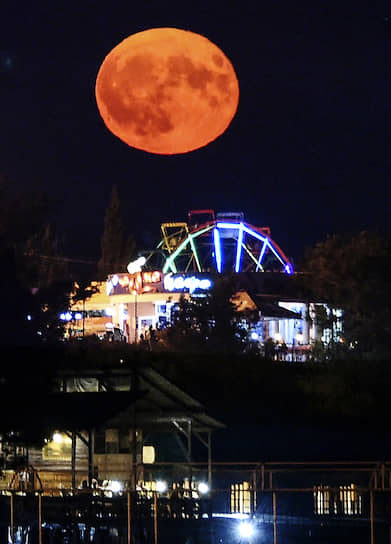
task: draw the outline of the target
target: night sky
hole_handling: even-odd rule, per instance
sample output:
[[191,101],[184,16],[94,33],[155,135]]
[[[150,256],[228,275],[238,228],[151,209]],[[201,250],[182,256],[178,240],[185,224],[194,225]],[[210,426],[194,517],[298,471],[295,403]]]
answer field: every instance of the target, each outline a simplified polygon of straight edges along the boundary
[[[153,247],[159,240],[160,222],[185,220],[190,209],[211,208],[218,211],[243,211],[247,222],[271,228],[273,238],[294,261],[298,261],[305,247],[332,233],[374,228],[390,229],[388,188],[391,170],[390,138],[391,112],[391,10],[389,2],[253,1],[222,2],[213,0],[192,2],[141,0],[137,2],[47,1],[21,2],[5,0],[0,10],[0,170],[17,192],[44,188],[56,202],[55,216],[69,256],[95,259],[98,255],[104,212],[108,204],[112,185],[117,183],[128,228],[136,234],[141,248]],[[211,145],[186,155],[158,156],[130,148],[107,130],[97,110],[94,92],[96,75],[104,58],[112,48],[129,35],[149,28],[170,26],[203,34],[222,49],[236,69],[240,87],[239,109],[228,130]]]

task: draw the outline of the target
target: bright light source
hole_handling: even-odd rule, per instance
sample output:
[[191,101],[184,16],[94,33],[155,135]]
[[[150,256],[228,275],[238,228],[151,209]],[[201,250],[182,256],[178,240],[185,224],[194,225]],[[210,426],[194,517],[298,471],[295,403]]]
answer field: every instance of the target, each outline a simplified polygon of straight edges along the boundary
[[112,481],[110,487],[112,492],[114,493],[118,493],[122,490],[122,486],[120,482],[118,481]]
[[29,313],[26,317],[28,321],[31,321],[32,319],[32,317]]
[[153,464],[155,461],[155,450],[154,446],[148,445],[150,446],[143,446],[142,455],[143,459],[143,463],[148,464]]
[[209,488],[208,484],[204,483],[205,482],[200,482],[198,486],[198,491],[202,494],[207,494],[209,492]]
[[164,493],[167,489],[167,483],[164,481],[156,481],[156,491],[160,493]]
[[299,343],[303,342],[304,336],[302,333],[298,333],[297,335],[296,333],[296,339],[298,343]]
[[75,317],[76,320],[81,320],[83,317],[82,313],[78,312],[76,312],[74,317]]
[[219,230],[216,227],[214,230],[214,239],[215,255],[217,271],[221,274],[222,268],[222,261],[221,246]]
[[142,266],[144,266],[146,262],[146,258],[144,256],[140,257],[134,261],[130,262],[127,267],[128,273],[133,274],[137,272],[141,272]]
[[55,432],[52,438],[53,442],[58,443],[58,444],[63,442],[63,438],[61,433],[57,432]]
[[183,290],[188,289],[190,293],[193,293],[196,289],[207,290],[212,287],[212,280],[205,278],[199,278],[195,276],[186,276],[182,275],[174,276],[170,273],[165,275],[164,280],[164,288],[169,291],[179,291]]
[[259,334],[257,332],[253,331],[251,334],[251,339],[254,340],[258,340],[259,338]]
[[247,522],[241,522],[239,526],[239,534],[241,538],[246,538],[246,539],[250,538],[254,535],[255,531],[254,527],[251,523]]
[[113,308],[109,307],[107,307],[104,312],[106,316],[112,317],[114,312]]
[[281,342],[282,338],[282,335],[281,334],[277,332],[276,334],[275,332],[274,338],[277,342]]
[[291,263],[286,263],[284,267],[284,272],[289,275],[293,274],[293,268]]

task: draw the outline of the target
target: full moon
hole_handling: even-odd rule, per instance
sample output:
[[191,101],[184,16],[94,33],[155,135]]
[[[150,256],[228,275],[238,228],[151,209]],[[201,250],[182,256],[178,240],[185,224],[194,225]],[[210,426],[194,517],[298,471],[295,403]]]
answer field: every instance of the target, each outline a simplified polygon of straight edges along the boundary
[[222,51],[208,39],[196,33],[173,28],[156,28],[133,34],[116,46],[105,58],[98,72],[95,91],[98,108],[105,124],[111,132],[131,147],[157,154],[180,154],[189,152],[205,146],[217,138],[227,129],[237,111],[239,96],[239,84],[232,64]]

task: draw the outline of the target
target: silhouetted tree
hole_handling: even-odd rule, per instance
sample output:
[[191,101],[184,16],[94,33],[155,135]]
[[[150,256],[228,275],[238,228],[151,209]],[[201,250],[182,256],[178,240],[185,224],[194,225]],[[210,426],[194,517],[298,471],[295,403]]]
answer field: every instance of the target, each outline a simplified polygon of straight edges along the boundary
[[99,279],[104,280],[108,274],[119,272],[125,272],[127,264],[133,259],[136,253],[136,243],[134,237],[125,235],[125,229],[122,215],[120,199],[116,185],[114,185],[112,191],[110,203],[106,211],[104,221],[104,229],[101,241],[101,257],[98,266]]
[[68,269],[67,264],[60,252],[58,240],[51,226],[48,223],[37,232],[31,235],[26,241],[19,254],[19,259],[22,263],[21,269],[24,275],[23,279],[24,283],[37,288],[47,287],[59,282],[63,282],[68,276]]
[[214,353],[242,353],[248,350],[252,343],[247,342],[248,332],[244,324],[244,316],[251,320],[254,316],[244,314],[238,311],[234,301],[236,290],[236,282],[234,277],[228,278],[217,278],[212,289],[203,297],[181,298],[178,308],[173,317],[173,323],[161,336],[168,347],[174,350],[185,351],[196,351]]
[[82,335],[84,338],[85,328],[85,305],[86,301],[99,291],[98,285],[90,280],[86,279],[79,279],[74,285],[74,289],[72,297],[72,303],[82,302],[83,306],[83,317],[82,324],[83,328]]
[[342,308],[344,312],[344,333],[346,345],[358,353],[380,354],[390,352],[391,346],[391,241],[375,234],[364,231],[352,237],[331,236],[308,251],[303,269],[302,281],[309,286],[316,297],[330,304],[334,308]]
[[58,316],[69,307],[69,298],[72,287],[71,283],[67,281],[64,260],[60,254],[58,240],[48,222],[50,217],[50,205],[45,195],[37,194],[10,196],[4,188],[0,193],[0,251],[3,256],[2,265],[2,300],[6,302],[7,311],[3,313],[4,319],[2,323],[3,335],[3,344],[28,345],[44,342],[50,342],[62,339],[63,333],[63,324]]

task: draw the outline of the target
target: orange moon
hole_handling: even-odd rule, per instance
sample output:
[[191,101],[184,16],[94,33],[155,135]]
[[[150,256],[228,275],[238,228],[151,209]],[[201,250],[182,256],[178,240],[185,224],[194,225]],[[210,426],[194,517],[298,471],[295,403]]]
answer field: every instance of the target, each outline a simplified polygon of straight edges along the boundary
[[232,64],[222,51],[208,39],[195,33],[174,28],[155,28],[131,35],[115,47],[105,58],[98,72],[95,91],[98,108],[105,124],[112,133],[132,147],[156,154],[180,154],[189,152],[207,145],[218,137],[227,129],[237,110],[239,98],[239,84]]

